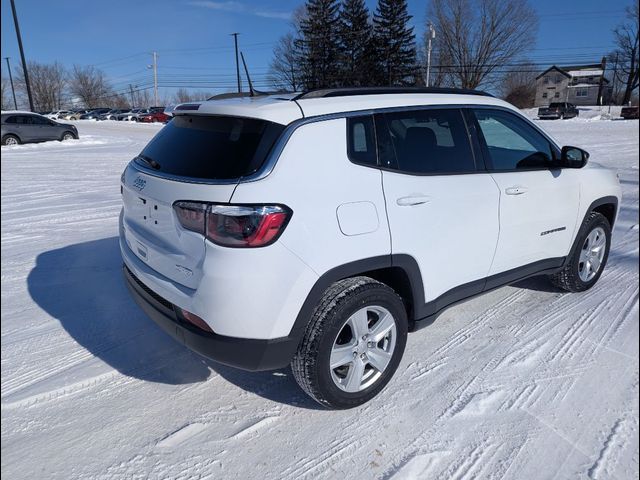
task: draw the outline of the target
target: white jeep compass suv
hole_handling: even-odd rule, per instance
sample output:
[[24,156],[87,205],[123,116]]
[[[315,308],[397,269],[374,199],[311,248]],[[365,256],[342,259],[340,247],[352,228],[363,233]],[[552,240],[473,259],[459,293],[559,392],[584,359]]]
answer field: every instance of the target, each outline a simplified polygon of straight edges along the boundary
[[119,229],[126,281],[137,303],[168,333],[198,353],[222,363],[250,370],[278,369],[290,365],[300,386],[313,398],[327,407],[348,408],[363,404],[382,390],[395,372],[405,348],[407,332],[430,324],[445,308],[476,295],[533,275],[546,274],[560,288],[574,292],[590,289],[600,277],[608,256],[621,193],[615,173],[587,164],[588,153],[576,147],[562,147],[511,105],[481,92],[446,89],[391,89],[316,90],[308,93],[208,101],[177,106],[172,119],[128,166],[122,176],[123,209]]

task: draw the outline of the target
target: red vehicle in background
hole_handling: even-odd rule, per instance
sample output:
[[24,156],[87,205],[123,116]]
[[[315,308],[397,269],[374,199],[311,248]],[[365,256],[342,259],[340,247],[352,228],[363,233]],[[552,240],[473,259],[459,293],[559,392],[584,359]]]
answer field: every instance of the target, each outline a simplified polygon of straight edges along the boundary
[[159,122],[166,123],[172,118],[164,113],[164,107],[152,107],[148,113],[140,114],[138,116],[138,121],[148,123],[155,123]]

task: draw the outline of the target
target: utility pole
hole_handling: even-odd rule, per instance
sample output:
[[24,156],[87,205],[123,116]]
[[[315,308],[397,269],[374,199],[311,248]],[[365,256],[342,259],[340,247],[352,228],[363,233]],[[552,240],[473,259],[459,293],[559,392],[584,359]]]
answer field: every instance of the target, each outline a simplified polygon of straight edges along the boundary
[[129,84],[129,88],[131,97],[131,107],[132,109],[135,108],[134,93],[132,84]]
[[611,106],[612,98],[615,93],[616,81],[617,74],[618,58],[619,53],[617,51],[616,54],[613,73],[613,78],[612,91],[610,96],[609,97],[609,103],[608,112],[610,115],[611,111]]
[[602,71],[599,82],[598,95],[598,97],[597,102],[599,106],[603,106],[603,100],[602,93],[604,82],[604,75],[606,68],[606,57],[602,57],[601,64]]
[[30,110],[34,112],[34,107],[27,67],[25,59],[22,41],[20,32],[16,10],[14,0],[11,0],[11,5],[14,22],[21,58],[24,75],[25,83],[29,104]]
[[432,44],[432,40],[435,39],[435,35],[436,33],[433,24],[429,23],[428,45],[427,62],[426,87],[430,87],[430,74],[431,62]]
[[234,37],[235,51],[236,73],[237,71],[237,87],[238,93],[242,93],[241,82],[239,65],[238,48],[238,42],[237,38],[239,34],[240,33],[235,33],[229,34]]
[[13,97],[15,111],[16,110],[18,109],[14,87],[9,59],[11,57],[4,57],[6,61],[8,70],[11,88]]
[[157,76],[157,52],[153,51],[153,61],[154,83],[154,106],[158,107],[158,97]]

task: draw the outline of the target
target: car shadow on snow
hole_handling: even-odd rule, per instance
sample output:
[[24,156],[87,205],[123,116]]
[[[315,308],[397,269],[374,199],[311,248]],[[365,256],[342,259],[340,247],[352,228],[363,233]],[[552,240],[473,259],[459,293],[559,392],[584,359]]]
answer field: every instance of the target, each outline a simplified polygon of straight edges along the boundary
[[38,306],[60,322],[62,326],[76,342],[113,368],[125,375],[142,380],[167,384],[188,384],[206,381],[213,371],[228,381],[245,390],[279,403],[287,403],[305,408],[316,408],[316,404],[303,394],[292,377],[289,369],[272,372],[246,372],[221,365],[200,356],[177,342],[158,327],[134,302],[126,286],[122,273],[122,263],[117,236],[70,245],[42,253],[37,257],[35,266],[28,275],[27,281],[29,293]]

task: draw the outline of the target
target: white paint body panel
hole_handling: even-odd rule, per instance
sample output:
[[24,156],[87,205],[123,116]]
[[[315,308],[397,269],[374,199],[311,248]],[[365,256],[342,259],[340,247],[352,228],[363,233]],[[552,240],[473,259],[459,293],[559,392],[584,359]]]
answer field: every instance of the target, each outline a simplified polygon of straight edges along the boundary
[[[577,222],[580,200],[579,169],[565,169],[561,170],[551,170],[492,173],[500,192],[500,234],[495,256],[490,275],[496,274],[541,260],[567,256],[572,245]],[[546,234],[543,233],[560,228],[565,229]]]
[[339,265],[362,259],[391,253],[390,235],[386,220],[374,231],[357,235],[346,236],[342,232],[335,212],[339,206],[357,202],[370,202],[379,214],[384,214],[385,206],[381,180],[382,174],[379,170],[354,164],[348,160],[346,150],[346,120],[342,118],[303,125],[296,130],[288,142],[271,174],[259,181],[239,184],[232,198],[233,203],[273,202],[286,204],[294,211],[290,222],[279,241],[303,260],[319,275]]
[[[416,176],[384,171],[383,176],[389,221],[392,234],[392,249],[394,254],[407,254],[413,256],[419,265],[427,302],[460,285],[485,278],[489,272],[499,234],[498,213],[499,192],[490,174]],[[398,200],[413,196],[424,203],[413,205],[399,205]]]

